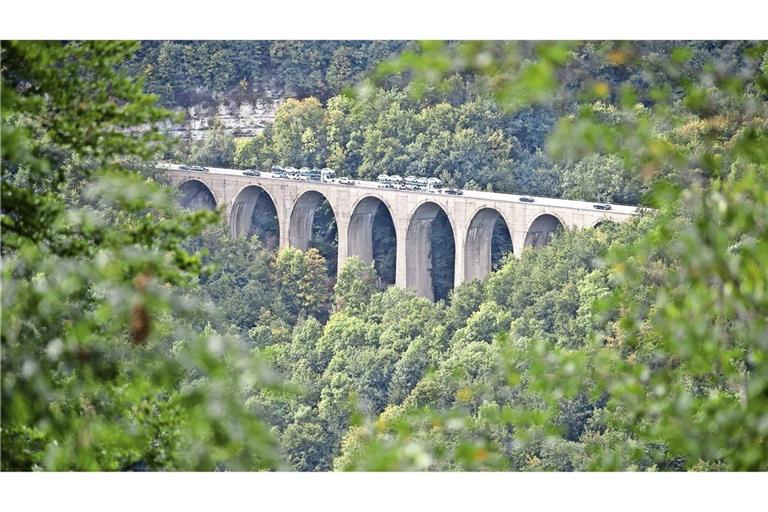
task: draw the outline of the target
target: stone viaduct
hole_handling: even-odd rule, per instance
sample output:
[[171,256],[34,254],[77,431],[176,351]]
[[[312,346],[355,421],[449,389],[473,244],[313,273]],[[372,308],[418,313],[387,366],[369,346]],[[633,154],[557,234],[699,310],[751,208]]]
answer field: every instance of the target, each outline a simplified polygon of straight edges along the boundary
[[396,237],[395,282],[397,286],[413,289],[421,296],[433,299],[431,268],[431,238],[432,223],[441,210],[448,216],[455,243],[454,287],[465,281],[485,277],[491,270],[491,239],[495,223],[499,220],[504,222],[509,231],[514,254],[519,256],[525,248],[545,245],[554,231],[560,227],[567,229],[593,227],[604,221],[621,222],[638,213],[638,208],[613,204],[610,210],[596,209],[593,203],[536,197],[533,202],[522,202],[517,195],[472,191],[466,191],[461,195],[379,188],[375,182],[357,181],[355,185],[297,181],[272,177],[268,172],[257,176],[244,176],[240,170],[212,169],[207,172],[180,171],[170,166],[164,169],[173,184],[180,189],[182,205],[194,208],[221,208],[228,220],[232,237],[241,236],[249,232],[255,207],[258,201],[270,200],[278,216],[279,248],[290,247],[306,250],[310,241],[314,214],[326,199],[334,214],[338,230],[338,269],[347,257],[354,255],[369,263],[373,258],[373,218],[381,204],[387,208],[393,221]]

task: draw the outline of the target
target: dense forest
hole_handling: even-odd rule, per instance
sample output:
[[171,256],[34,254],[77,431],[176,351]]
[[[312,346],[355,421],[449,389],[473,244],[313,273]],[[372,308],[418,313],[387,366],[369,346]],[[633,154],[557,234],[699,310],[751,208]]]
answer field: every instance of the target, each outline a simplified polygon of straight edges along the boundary
[[354,85],[379,62],[391,57],[406,46],[406,42],[390,41],[330,41],[144,41],[133,55],[123,64],[129,73],[141,76],[144,80],[146,92],[158,95],[162,105],[169,107],[181,107],[215,101],[217,97],[239,102],[268,93],[285,97],[302,97],[313,96],[324,99]]
[[[760,42],[451,42],[2,42],[2,470],[577,470],[768,470],[768,45]],[[452,186],[647,205],[648,212],[625,224],[559,232],[546,246],[511,255],[496,241],[493,274],[452,290],[447,280],[434,303],[392,284],[392,232],[377,228],[374,265],[353,257],[336,269],[333,219],[319,215],[311,250],[276,250],[266,211],[252,236],[232,239],[218,211],[183,209],[154,163],[170,158],[212,165],[260,168],[275,164],[335,167],[340,174],[370,178],[381,172],[439,177]],[[277,88],[291,91],[271,127],[252,139],[234,139],[216,129],[198,146],[168,140],[159,129],[169,110],[214,94],[235,95],[240,87],[250,94]]]

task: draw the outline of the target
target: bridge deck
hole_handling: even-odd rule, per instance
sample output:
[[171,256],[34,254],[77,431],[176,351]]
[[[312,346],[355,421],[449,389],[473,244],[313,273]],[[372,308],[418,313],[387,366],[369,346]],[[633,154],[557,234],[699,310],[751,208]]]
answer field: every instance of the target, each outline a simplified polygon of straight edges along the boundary
[[[519,203],[521,197],[532,197],[534,202],[525,204],[532,206],[567,208],[582,210],[595,210],[594,206],[597,202],[580,201],[546,197],[471,190],[464,190],[461,197],[486,200]],[[314,186],[323,187],[340,187],[344,188],[351,187],[382,190],[376,182],[355,179],[355,185],[344,185],[333,182],[311,182]],[[206,167],[209,171],[205,173],[192,171],[187,172],[191,177],[202,174],[212,174],[244,177],[241,170],[210,167]],[[638,213],[641,207],[611,203],[611,213],[616,214],[634,215]],[[443,196],[446,195],[422,190],[397,190],[411,194],[422,195],[426,197]],[[275,177],[274,173],[260,171],[260,176],[255,178],[264,178],[274,180],[278,182],[293,181]],[[180,171],[177,164],[160,164],[162,169]]]

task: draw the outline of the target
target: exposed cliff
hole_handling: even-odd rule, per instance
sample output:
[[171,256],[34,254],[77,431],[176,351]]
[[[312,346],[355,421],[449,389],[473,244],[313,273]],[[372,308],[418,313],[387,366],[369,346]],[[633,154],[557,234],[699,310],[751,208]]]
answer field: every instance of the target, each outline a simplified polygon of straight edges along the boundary
[[226,133],[238,137],[247,137],[254,136],[274,121],[277,110],[286,98],[275,96],[266,96],[238,103],[224,100],[214,105],[201,104],[177,110],[184,114],[184,122],[167,125],[167,134],[184,139],[198,140],[203,139],[216,123],[220,124]]

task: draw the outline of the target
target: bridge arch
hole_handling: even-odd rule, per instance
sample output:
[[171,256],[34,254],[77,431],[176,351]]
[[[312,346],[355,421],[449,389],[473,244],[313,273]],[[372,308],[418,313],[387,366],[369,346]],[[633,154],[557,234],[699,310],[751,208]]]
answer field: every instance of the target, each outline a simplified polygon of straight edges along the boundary
[[206,208],[214,211],[220,203],[215,196],[213,190],[204,182],[198,179],[191,178],[182,182],[178,188],[181,194],[180,203],[182,207],[194,210]]
[[280,221],[276,207],[276,203],[272,194],[260,185],[250,184],[242,188],[236,196],[232,204],[230,218],[230,232],[232,238],[249,236],[255,233],[260,234],[264,242],[268,247],[275,248],[279,245]]
[[[406,287],[415,290],[418,295],[434,301],[442,298],[440,291],[436,289],[432,271],[443,272],[447,274],[441,276],[442,281],[450,283],[449,288],[453,286],[454,278],[456,231],[453,221],[442,206],[430,200],[426,200],[419,204],[410,216],[405,240],[406,260]],[[434,244],[433,244],[435,232],[434,228],[436,224],[442,224],[450,233],[444,233],[443,240],[447,246],[441,249],[449,253],[449,262],[445,263],[445,268],[433,269]]]
[[329,223],[323,232],[326,237],[331,233],[335,236],[334,240],[325,239],[320,241],[316,247],[325,258],[329,275],[337,275],[338,251],[337,213],[327,196],[316,190],[308,190],[300,194],[295,202],[289,216],[288,237],[289,246],[304,251],[311,247],[315,231],[314,227],[318,222],[318,214],[321,221],[326,220],[326,215],[330,215]]
[[481,207],[474,214],[471,219],[466,236],[464,252],[464,277],[466,281],[483,278],[491,272],[493,264],[493,256],[492,252],[494,233],[500,222],[507,239],[510,253],[512,249],[511,235],[509,228],[510,224],[500,212],[494,208],[488,207]]
[[611,227],[617,226],[619,224],[617,222],[611,219],[606,217],[607,218],[603,218],[599,219],[592,224],[592,227],[596,229],[600,228]]
[[[352,207],[348,225],[347,238],[348,256],[357,256],[367,263],[374,262],[380,278],[387,283],[394,284],[396,269],[395,253],[398,242],[391,205],[383,198],[377,195],[367,195],[360,198]],[[382,235],[392,239],[394,246],[386,253],[375,243],[377,235]],[[377,222],[383,223],[378,231],[374,229]]]
[[531,247],[536,248],[544,246],[548,244],[554,232],[565,229],[566,224],[560,217],[555,214],[549,213],[544,213],[535,218],[526,231],[524,246],[526,248]]

